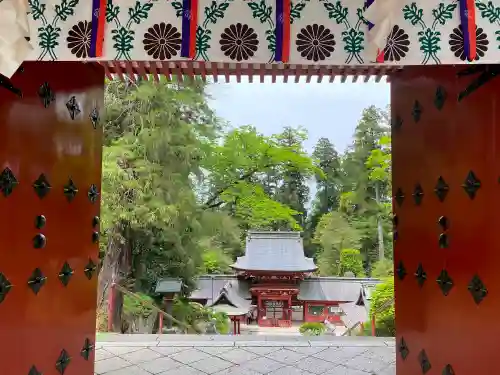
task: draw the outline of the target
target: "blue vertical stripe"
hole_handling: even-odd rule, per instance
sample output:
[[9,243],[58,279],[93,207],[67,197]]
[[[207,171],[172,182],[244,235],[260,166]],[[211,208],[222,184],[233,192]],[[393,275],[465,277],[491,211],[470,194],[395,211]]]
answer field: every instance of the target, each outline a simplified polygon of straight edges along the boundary
[[461,21],[461,26],[463,34],[464,48],[464,53],[467,59],[470,59],[471,53],[470,40],[469,25],[468,12],[469,10],[467,6],[467,0],[459,0],[460,15]]
[[191,0],[183,0],[182,28],[181,56],[182,57],[190,57],[190,43],[191,37],[190,39],[191,9]]
[[283,29],[284,17],[283,10],[284,12],[283,5],[283,0],[276,0],[276,18],[275,22],[276,26],[275,43],[275,61],[282,61],[283,47]]
[[90,57],[96,57],[97,51],[97,39],[99,22],[100,0],[92,0],[92,23],[90,53]]
[[[365,5],[365,9],[367,9],[373,4],[374,0],[366,0]],[[370,21],[366,21],[368,22],[368,29],[370,30],[374,27],[374,23],[373,25]]]

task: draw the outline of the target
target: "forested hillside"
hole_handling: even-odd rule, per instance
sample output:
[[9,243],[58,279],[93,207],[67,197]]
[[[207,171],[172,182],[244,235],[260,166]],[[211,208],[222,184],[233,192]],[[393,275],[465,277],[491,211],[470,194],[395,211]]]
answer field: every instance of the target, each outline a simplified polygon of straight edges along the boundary
[[[304,149],[303,144],[308,136],[306,130],[293,124],[273,136],[264,136],[251,126],[234,128],[215,115],[208,105],[204,84],[200,81],[180,83],[154,83],[143,81],[136,83],[109,82],[105,94],[106,107],[104,128],[105,144],[103,157],[102,220],[100,290],[102,296],[106,285],[112,279],[138,292],[150,293],[156,280],[163,277],[180,277],[190,286],[197,274],[230,272],[229,266],[236,257],[242,254],[246,231],[250,229],[303,231],[306,254],[315,258],[321,275],[342,275],[348,271],[360,276],[389,273],[391,268],[385,260],[392,259],[391,189],[390,137],[386,111],[373,107],[366,108],[360,115],[351,146],[341,155],[335,149],[335,134],[331,134],[325,125],[325,137],[318,141],[311,156]],[[310,196],[311,181],[316,184],[315,197]]]

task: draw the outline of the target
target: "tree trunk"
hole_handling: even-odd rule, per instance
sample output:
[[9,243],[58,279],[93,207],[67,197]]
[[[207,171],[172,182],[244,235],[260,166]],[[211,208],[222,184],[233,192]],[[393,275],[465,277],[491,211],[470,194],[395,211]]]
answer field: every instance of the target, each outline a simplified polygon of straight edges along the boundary
[[[102,306],[109,296],[110,287],[113,283],[120,284],[122,280],[128,273],[130,269],[130,262],[131,254],[130,247],[128,243],[128,227],[123,225],[123,223],[119,223],[112,229],[108,239],[108,243],[105,256],[103,260],[98,279],[98,292],[97,301],[98,307]],[[114,288],[113,303],[113,307],[114,311],[107,311],[108,319],[112,320],[113,332],[119,332],[123,330],[121,322],[123,303],[123,294],[118,290]],[[122,228],[125,228],[122,235]]]
[[[380,214],[378,214],[377,217],[377,222],[378,244],[378,259],[380,260],[384,260],[385,258],[383,229],[382,224],[382,219]],[[377,206],[380,207],[380,183],[377,181],[375,185],[375,191]]]
[[113,300],[113,304],[114,310],[108,313],[108,319],[112,319],[112,331],[117,332],[126,333],[122,324],[123,300],[123,293],[114,287]]

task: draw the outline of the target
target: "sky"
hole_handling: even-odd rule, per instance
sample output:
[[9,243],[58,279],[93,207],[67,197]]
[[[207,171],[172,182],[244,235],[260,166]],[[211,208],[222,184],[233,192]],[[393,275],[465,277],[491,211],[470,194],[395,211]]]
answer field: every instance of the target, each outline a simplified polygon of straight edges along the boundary
[[281,132],[284,126],[302,126],[309,131],[309,139],[305,145],[307,151],[312,152],[314,145],[320,137],[328,137],[339,152],[343,152],[351,143],[354,130],[363,109],[371,105],[383,108],[389,104],[389,85],[385,81],[378,83],[372,81],[351,83],[337,81],[331,84],[327,80],[321,83],[314,82],[284,83],[258,82],[251,83],[243,81],[239,83],[233,82],[227,83],[223,82],[213,83],[209,86],[208,91],[212,98],[210,104],[219,116],[230,122],[233,126],[252,125],[264,134],[269,135]]

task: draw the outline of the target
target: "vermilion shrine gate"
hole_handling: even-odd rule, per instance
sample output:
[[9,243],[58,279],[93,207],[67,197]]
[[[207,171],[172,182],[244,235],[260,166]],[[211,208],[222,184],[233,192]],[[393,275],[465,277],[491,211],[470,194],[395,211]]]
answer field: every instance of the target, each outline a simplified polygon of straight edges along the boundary
[[98,251],[102,134],[99,114],[103,109],[103,78],[168,77],[217,76],[253,77],[278,76],[300,78],[368,77],[389,75],[392,83],[393,167],[396,288],[398,375],[436,374],[453,375],[492,374],[497,372],[496,345],[500,287],[496,273],[500,255],[495,218],[499,203],[500,81],[495,78],[500,71],[500,0],[384,0],[264,0],[137,0],[3,0],[0,4],[0,71],[2,75],[0,97],[0,153],[1,173],[0,330],[2,337],[0,356],[3,374],[14,375],[92,375],[95,336],[96,270]]

